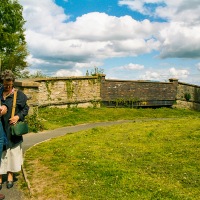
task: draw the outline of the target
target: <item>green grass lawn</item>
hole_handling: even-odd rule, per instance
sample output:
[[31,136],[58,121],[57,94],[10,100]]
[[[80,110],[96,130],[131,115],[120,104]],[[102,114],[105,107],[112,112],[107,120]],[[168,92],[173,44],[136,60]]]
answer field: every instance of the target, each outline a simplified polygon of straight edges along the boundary
[[[129,113],[125,119],[131,119],[134,117],[149,118],[172,117],[177,119],[137,122],[98,128],[66,135],[40,144],[32,148],[26,152],[24,165],[29,179],[32,193],[32,199],[57,199],[106,200],[135,200],[163,199],[174,200],[197,200],[200,196],[200,163],[199,159],[200,149],[200,129],[199,112],[171,109],[155,109],[151,110],[141,109],[127,109],[125,113]],[[108,117],[104,116],[104,120],[110,120],[110,111],[104,111]],[[85,114],[78,113],[82,116],[78,119],[82,121]],[[118,117],[113,120],[120,119],[120,113]]]
[[[200,113],[195,111],[180,109],[160,108],[154,109],[148,108],[144,109],[116,108],[106,108],[102,107],[102,108],[74,108],[70,109],[52,108],[39,108],[39,117],[45,129],[53,129],[65,126],[75,125],[85,123],[105,121],[128,120],[139,118],[143,119],[146,118],[170,118],[195,117],[200,117]],[[31,122],[34,123],[34,120]]]

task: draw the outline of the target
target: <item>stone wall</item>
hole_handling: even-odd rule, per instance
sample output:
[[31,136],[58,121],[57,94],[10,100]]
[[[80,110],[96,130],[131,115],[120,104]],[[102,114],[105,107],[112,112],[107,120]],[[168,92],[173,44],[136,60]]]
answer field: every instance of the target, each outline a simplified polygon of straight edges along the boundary
[[28,103],[30,107],[58,106],[66,107],[77,106],[85,107],[92,106],[96,105],[100,100],[100,79],[97,77],[88,76],[90,77],[76,77],[54,78],[32,79],[22,81],[18,80],[15,82],[15,86],[23,91],[27,95],[28,99]]
[[100,99],[100,81],[95,77],[73,77],[69,78],[51,78],[40,80],[42,79],[35,81],[39,83],[39,102],[38,102],[40,106],[59,105],[67,105],[69,106],[73,104],[76,105],[92,103],[92,102],[101,100]]
[[[175,107],[187,108],[191,109],[200,110],[200,86],[195,85],[181,82],[178,82],[176,98],[176,103]],[[189,95],[190,98],[187,99],[187,95]]]
[[21,90],[26,94],[28,98],[28,102],[27,102],[30,108],[29,114],[32,114],[33,112],[33,108],[37,108],[39,104],[38,101],[39,103],[39,84],[36,82],[28,80],[25,80],[21,81],[19,80],[15,82],[15,87]]
[[[112,80],[106,80],[104,75],[99,76],[68,77],[56,78],[31,79],[20,81],[21,80],[16,81],[15,86],[23,91],[28,97],[28,103],[31,108],[38,107],[51,106],[70,107],[75,106],[80,107],[99,106],[100,102],[105,104],[107,106],[124,106],[125,102],[132,106],[170,106],[174,105],[177,107],[187,107],[193,109],[200,110],[200,86],[197,86],[179,82],[177,79],[170,79],[169,82],[136,81]],[[185,96],[186,93],[190,93],[191,97],[189,101],[186,101]]]
[[185,96],[186,94],[190,94],[191,98],[190,97],[189,101],[197,103],[200,103],[200,86],[190,84],[179,82],[178,85],[176,98],[178,99],[176,100],[180,100],[184,101],[186,100]]
[[102,79],[101,94],[101,98],[105,105],[115,106],[117,104],[121,104],[123,107],[123,104],[127,104],[128,101],[130,105],[131,106],[170,106],[174,103],[176,95],[176,93],[177,81],[172,79],[172,81],[170,82],[163,82],[141,81],[135,81],[113,80],[108,80]]

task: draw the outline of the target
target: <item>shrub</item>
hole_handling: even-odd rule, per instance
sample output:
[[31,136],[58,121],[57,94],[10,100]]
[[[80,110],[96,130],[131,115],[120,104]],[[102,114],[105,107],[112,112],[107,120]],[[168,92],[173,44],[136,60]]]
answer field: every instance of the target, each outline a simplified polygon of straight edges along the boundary
[[184,97],[186,100],[187,101],[189,101],[191,98],[191,94],[190,93],[186,93],[185,92]]
[[35,108],[32,115],[28,115],[26,118],[26,120],[29,126],[29,132],[36,132],[44,130],[44,127],[42,123],[41,124],[41,120],[39,120],[37,111]]

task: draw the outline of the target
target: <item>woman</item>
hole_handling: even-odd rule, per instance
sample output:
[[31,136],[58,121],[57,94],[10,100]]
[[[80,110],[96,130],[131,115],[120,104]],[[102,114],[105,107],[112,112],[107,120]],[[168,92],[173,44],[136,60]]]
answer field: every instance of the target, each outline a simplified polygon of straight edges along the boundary
[[6,146],[4,147],[5,149],[2,154],[0,168],[0,188],[2,188],[2,174],[7,174],[7,188],[9,189],[13,187],[13,174],[14,172],[18,172],[21,170],[21,166],[23,163],[23,157],[21,143],[22,145],[23,140],[22,136],[16,136],[11,134],[11,126],[18,122],[19,121],[23,121],[25,117],[28,113],[29,108],[27,104],[27,98],[25,94],[21,91],[17,89],[17,97],[16,104],[15,113],[14,117],[11,117],[12,107],[13,103],[14,85],[15,78],[13,73],[9,70],[6,70],[1,73],[0,80],[2,82],[3,86],[3,92],[1,101],[2,103],[3,104],[7,106],[7,113],[1,117],[2,122],[4,130],[5,130],[8,142]]
[[[4,138],[5,140],[5,134],[2,124],[1,120],[0,123],[0,159],[2,154],[3,148],[3,144],[5,143]],[[6,114],[7,111],[7,107],[5,105],[1,105],[3,106],[0,106],[0,117],[5,114]],[[3,87],[1,84],[0,89],[0,97],[3,92]],[[0,195],[0,200],[3,200],[5,197],[5,195],[1,194]]]

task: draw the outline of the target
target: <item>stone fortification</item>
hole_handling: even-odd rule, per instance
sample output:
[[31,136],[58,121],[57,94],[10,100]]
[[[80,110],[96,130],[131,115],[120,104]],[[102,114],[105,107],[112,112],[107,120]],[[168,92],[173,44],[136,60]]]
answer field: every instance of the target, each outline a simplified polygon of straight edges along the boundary
[[181,82],[178,82],[176,98],[176,107],[192,109],[196,110],[200,110],[200,86],[195,85]]
[[20,81],[21,80],[16,81],[16,87],[22,90],[29,97],[28,104],[32,107],[56,106],[69,107],[75,106],[79,107],[98,106],[102,103],[107,106],[122,106],[126,105],[131,106],[172,106],[183,107],[183,106],[199,110],[200,100],[200,87],[184,83],[179,83],[177,79],[170,79],[169,82],[136,81],[120,80],[106,80],[104,75],[99,75],[97,76],[67,77],[57,78],[59,77],[45,78],[31,79]]
[[[101,97],[102,101],[111,106],[115,105],[116,103],[122,105],[122,107],[125,103],[127,106],[172,106],[175,100],[176,94],[176,86],[177,88],[176,79],[175,81],[167,82],[159,82],[145,81],[111,80],[106,80],[102,79],[101,93]],[[127,103],[128,101],[129,105]]]

